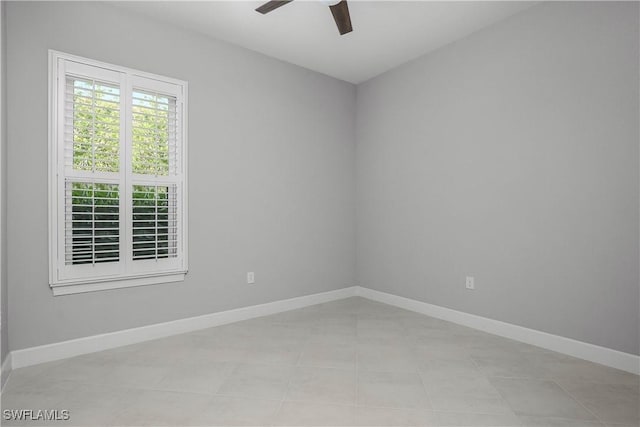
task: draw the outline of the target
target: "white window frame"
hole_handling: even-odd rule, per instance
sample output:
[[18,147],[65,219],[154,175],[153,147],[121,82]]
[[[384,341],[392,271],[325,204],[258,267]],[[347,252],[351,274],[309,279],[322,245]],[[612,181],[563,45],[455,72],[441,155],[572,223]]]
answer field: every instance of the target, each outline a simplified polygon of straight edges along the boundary
[[[183,281],[188,269],[187,172],[187,82],[98,61],[49,49],[49,189],[48,193],[49,241],[49,283],[55,296],[103,290]],[[66,176],[64,166],[64,113],[64,97],[66,74],[63,67],[70,63],[78,69],[88,66],[103,69],[106,75],[120,75],[121,106],[127,105],[120,113],[125,114],[124,127],[120,129],[121,141],[126,140],[125,133],[131,130],[131,96],[135,82],[144,79],[144,89],[153,90],[176,97],[176,107],[179,117],[178,177],[171,182],[177,185],[178,208],[177,231],[177,258],[162,260],[134,260],[130,258],[132,241],[132,201],[127,200],[133,185],[161,185],[168,181],[162,177],[151,177],[140,184],[140,175],[135,176],[129,165],[131,145],[121,143],[120,174],[125,177],[119,181],[125,188],[119,188],[121,229],[125,234],[120,236],[121,248],[128,248],[120,253],[119,268],[100,268],[109,272],[97,275],[90,273],[65,277],[64,190]]]

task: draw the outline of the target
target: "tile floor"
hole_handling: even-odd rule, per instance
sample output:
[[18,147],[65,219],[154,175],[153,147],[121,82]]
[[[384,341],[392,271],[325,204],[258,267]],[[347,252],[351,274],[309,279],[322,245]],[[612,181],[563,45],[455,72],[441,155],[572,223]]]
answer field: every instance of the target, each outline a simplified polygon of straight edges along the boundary
[[2,425],[196,426],[223,425],[292,426],[297,425],[443,426],[628,427],[639,425],[639,377],[626,373],[361,298],[352,298],[200,331],[13,371],[2,397],[2,409],[69,409],[71,420],[55,422],[6,422]]

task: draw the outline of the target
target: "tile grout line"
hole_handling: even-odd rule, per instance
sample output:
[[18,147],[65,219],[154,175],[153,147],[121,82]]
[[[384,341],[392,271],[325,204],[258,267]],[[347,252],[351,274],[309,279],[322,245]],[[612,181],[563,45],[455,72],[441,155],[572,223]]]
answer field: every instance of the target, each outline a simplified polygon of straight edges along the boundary
[[278,416],[281,412],[283,408],[287,394],[296,371],[300,366],[301,361],[304,348],[299,351],[295,364],[292,366],[292,371],[287,381],[287,385],[285,386],[283,394],[279,404],[278,410],[274,412],[273,418],[274,418],[273,422],[269,423],[270,426],[276,425],[275,422]]
[[403,326],[405,334],[406,343],[410,349],[410,353],[412,357],[415,361],[417,365],[416,370],[416,374],[419,378],[428,401],[429,402],[430,410],[435,412],[435,408],[434,406],[432,397],[426,386],[425,381],[420,371],[420,365],[419,358],[415,351],[415,346],[410,338],[411,336],[407,328]]
[[469,355],[469,358],[474,366],[477,368],[480,373],[484,375],[484,376],[492,387],[496,390],[501,399],[511,411],[514,416],[520,421],[522,420],[515,410],[502,393],[491,381],[491,377],[488,376],[481,368],[473,357]]
[[555,384],[571,398],[590,414],[598,421],[603,425],[608,425],[608,423],[606,423],[598,417],[595,413],[590,410],[577,398],[563,387],[556,381],[554,380],[549,380]]

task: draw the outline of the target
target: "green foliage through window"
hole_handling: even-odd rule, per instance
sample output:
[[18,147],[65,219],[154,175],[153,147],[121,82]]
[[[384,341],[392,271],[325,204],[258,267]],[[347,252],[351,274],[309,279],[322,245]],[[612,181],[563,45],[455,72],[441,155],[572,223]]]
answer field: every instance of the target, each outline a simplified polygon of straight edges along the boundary
[[164,186],[143,186],[135,185],[133,189],[133,259],[148,259],[167,258],[175,255],[176,230],[175,197],[175,188]]
[[120,122],[120,95],[119,88],[100,82],[77,79],[71,79],[73,93],[72,104],[73,124],[72,128],[73,136],[73,168],[77,170],[97,172],[118,172],[120,160],[119,156]]
[[175,143],[175,122],[176,114],[174,98],[152,93],[137,90],[133,92],[132,119],[133,142],[132,149],[132,165],[133,173],[166,176],[170,174],[170,157],[174,157]]
[[67,182],[67,210],[67,221],[71,223],[71,227],[67,226],[66,257],[66,264],[88,264],[118,261],[120,256],[119,244],[120,240],[119,191],[118,185],[110,184],[79,182]]

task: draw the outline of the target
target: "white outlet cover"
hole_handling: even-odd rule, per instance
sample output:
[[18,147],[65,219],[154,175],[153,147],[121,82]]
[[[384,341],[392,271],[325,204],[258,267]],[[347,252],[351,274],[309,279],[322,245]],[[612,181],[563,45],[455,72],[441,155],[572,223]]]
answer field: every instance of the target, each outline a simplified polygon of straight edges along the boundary
[[247,282],[248,284],[252,284],[255,283],[255,274],[252,272],[248,272],[247,275]]
[[475,289],[475,284],[474,277],[468,276],[467,275],[465,282],[466,288],[469,289]]

